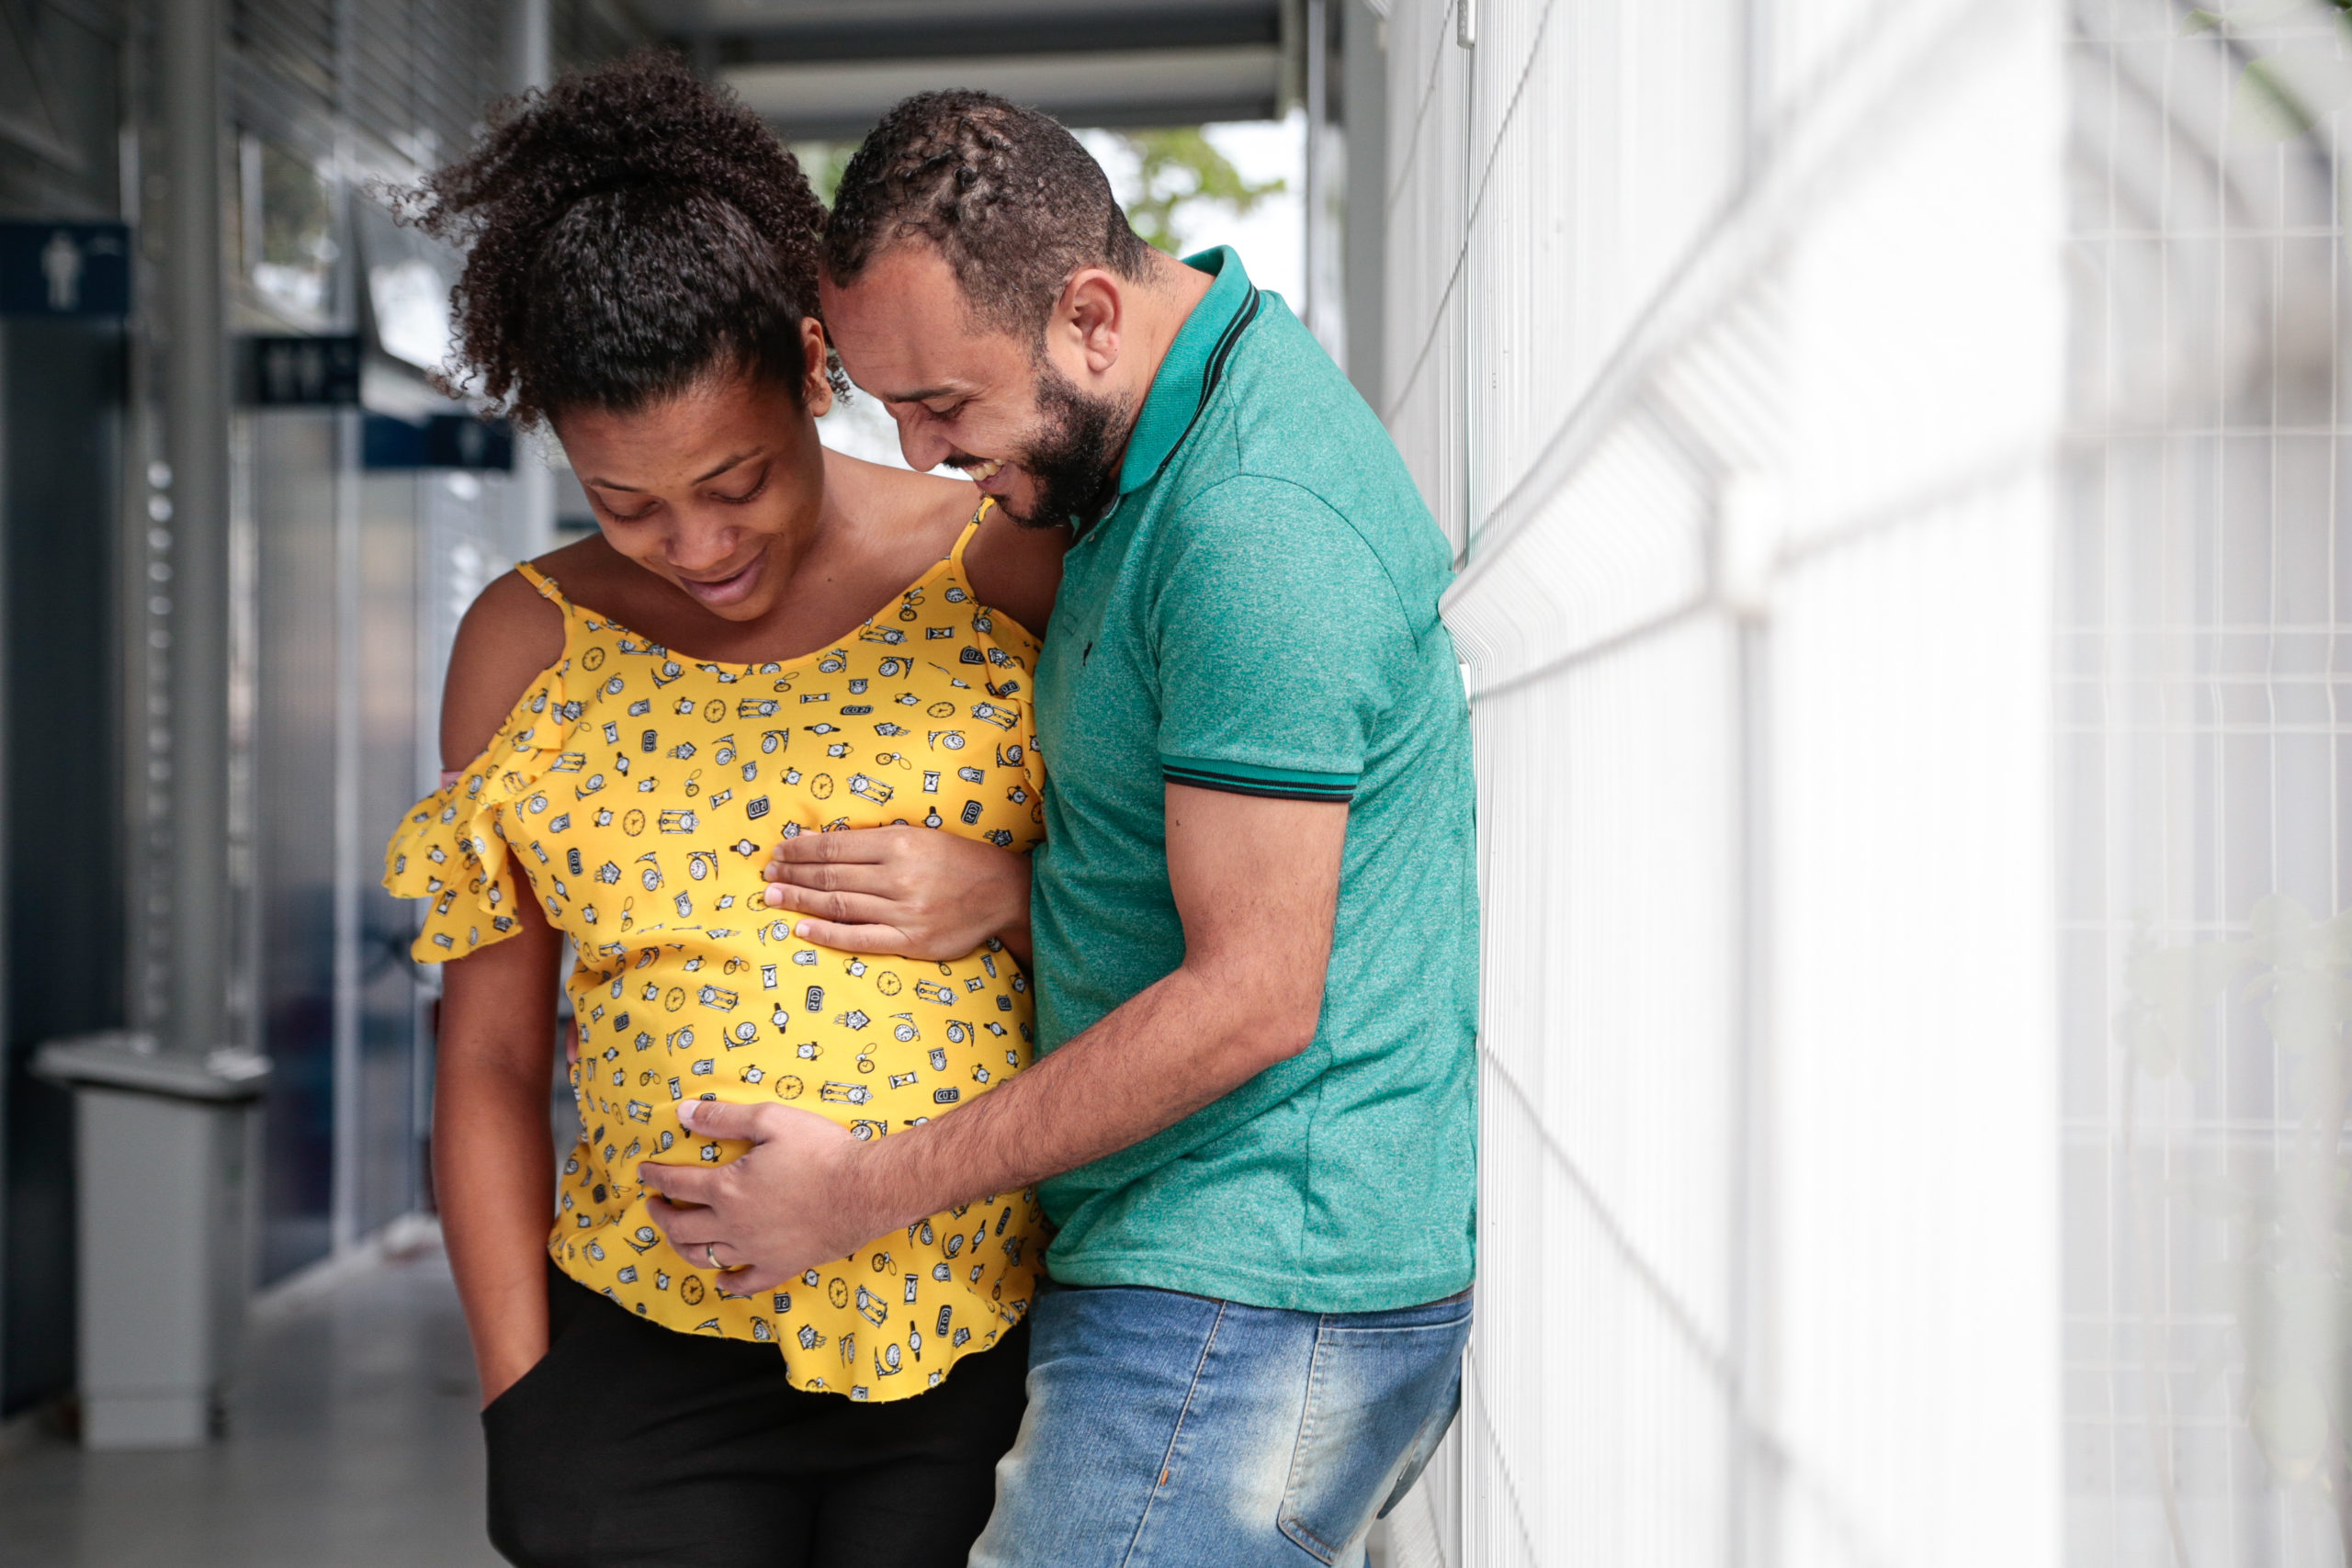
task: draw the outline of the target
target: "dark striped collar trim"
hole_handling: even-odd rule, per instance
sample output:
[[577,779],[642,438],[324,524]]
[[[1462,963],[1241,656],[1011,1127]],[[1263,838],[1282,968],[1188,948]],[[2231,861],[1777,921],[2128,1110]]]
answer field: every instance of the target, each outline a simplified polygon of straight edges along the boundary
[[1185,259],[1185,265],[1213,276],[1212,287],[1192,311],[1164,356],[1138,417],[1121,466],[1117,492],[1123,497],[1155,480],[1188,438],[1201,412],[1216,389],[1240,338],[1260,311],[1262,298],[1231,247],[1220,247]]

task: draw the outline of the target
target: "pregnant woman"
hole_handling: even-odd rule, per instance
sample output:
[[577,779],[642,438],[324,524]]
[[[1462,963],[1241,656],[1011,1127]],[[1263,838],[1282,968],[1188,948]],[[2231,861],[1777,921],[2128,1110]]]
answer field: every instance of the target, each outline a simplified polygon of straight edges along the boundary
[[[815,428],[838,391],[816,307],[819,203],[794,160],[758,120],[666,59],[643,56],[510,105],[469,155],[424,182],[413,217],[470,251],[457,297],[460,361],[484,396],[560,440],[600,529],[492,583],[467,615],[453,650],[443,711],[444,787],[413,809],[388,850],[388,887],[429,901],[416,956],[446,967],[434,1141],[436,1191],[483,1387],[492,1541],[524,1564],[960,1564],[990,1510],[993,1466],[1017,1431],[1042,1215],[1029,1192],[1009,1192],[916,1224],[773,1290],[730,1290],[723,1247],[680,1258],[649,1221],[640,1160],[730,1161],[744,1145],[696,1138],[676,1114],[689,1098],[790,1104],[877,1138],[980,1095],[1029,1061],[1025,854],[1041,834],[1028,686],[1066,539],[995,515],[967,482],[892,471],[827,451]],[[803,939],[763,901],[763,868],[778,834],[896,825],[908,957],[861,957]],[[580,1141],[557,1164],[547,1117],[559,957],[569,938]]]

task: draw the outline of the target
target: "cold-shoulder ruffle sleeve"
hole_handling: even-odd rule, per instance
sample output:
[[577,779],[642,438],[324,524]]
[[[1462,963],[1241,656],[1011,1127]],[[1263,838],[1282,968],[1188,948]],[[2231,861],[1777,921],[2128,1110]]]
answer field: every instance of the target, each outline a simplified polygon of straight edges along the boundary
[[411,807],[387,848],[383,886],[396,897],[431,899],[412,953],[421,963],[447,962],[503,940],[517,930],[517,902],[534,894],[511,862],[502,816],[522,807],[537,794],[542,775],[560,767],[565,735],[580,709],[565,698],[566,659],[539,677],[482,754],[455,781]]

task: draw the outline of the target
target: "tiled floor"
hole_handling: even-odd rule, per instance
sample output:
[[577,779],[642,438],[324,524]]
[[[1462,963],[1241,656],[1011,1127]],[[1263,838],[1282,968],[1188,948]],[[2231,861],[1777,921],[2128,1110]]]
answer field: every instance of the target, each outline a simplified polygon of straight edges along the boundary
[[254,1327],[224,1440],[203,1451],[92,1454],[48,1440],[0,1463],[0,1568],[492,1568],[501,1561],[483,1540],[481,1446],[471,1361],[447,1269],[436,1247],[347,1268],[273,1308]]

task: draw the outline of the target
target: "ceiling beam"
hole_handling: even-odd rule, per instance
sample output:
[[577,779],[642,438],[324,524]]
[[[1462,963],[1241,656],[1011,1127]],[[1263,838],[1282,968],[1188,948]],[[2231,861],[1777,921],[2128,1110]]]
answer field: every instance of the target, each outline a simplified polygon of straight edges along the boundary
[[825,60],[977,54],[1007,55],[1148,49],[1186,49],[1281,42],[1283,0],[639,0],[639,7],[660,30],[713,50],[723,63],[799,62]]
[[1278,112],[1283,64],[1279,43],[1039,53],[941,54],[910,58],[722,65],[718,74],[746,103],[789,138],[848,138],[863,135],[889,106],[914,93],[948,87],[976,87],[1045,111],[1071,125],[1138,126],[1270,118]]

